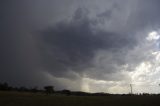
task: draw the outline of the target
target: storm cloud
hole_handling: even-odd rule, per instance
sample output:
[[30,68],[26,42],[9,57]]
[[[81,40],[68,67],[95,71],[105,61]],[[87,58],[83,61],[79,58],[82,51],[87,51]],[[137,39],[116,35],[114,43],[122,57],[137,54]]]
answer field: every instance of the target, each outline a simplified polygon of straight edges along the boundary
[[[85,1],[71,0],[66,1],[64,0],[60,1],[56,0],[33,0],[23,1],[25,0],[5,1],[2,0],[0,5],[1,21],[0,19],[1,42],[1,69],[0,80],[9,82],[13,85],[22,85],[31,86],[35,85],[42,86],[48,84],[53,84],[59,89],[65,88],[75,90],[81,90],[93,92],[97,92],[98,90],[97,85],[101,87],[101,91],[108,92],[126,93],[128,88],[126,87],[131,83],[142,84],[138,89],[143,89],[143,84],[151,84],[153,81],[156,85],[159,80],[155,73],[160,73],[158,60],[159,58],[159,24],[160,14],[158,13],[159,9],[159,0],[133,0],[123,0],[119,1],[115,0],[89,0]],[[104,90],[108,87],[107,91]]]
[[[99,29],[93,28],[98,24],[95,19],[89,19],[89,18],[86,13],[82,13],[88,11],[80,8],[76,10],[76,11],[73,18],[68,22],[61,22],[57,24],[53,27],[50,27],[45,30],[41,32],[38,33],[41,33],[37,35],[40,40],[39,42],[41,46],[40,47],[42,51],[43,62],[46,67],[55,75],[59,73],[65,73],[64,77],[65,76],[67,71],[75,71],[79,73],[83,72],[85,68],[92,67],[92,62],[94,61],[93,59],[97,51],[104,50],[116,52],[123,51],[121,50],[126,48],[130,49],[132,48],[136,45],[136,41],[134,37],[135,36],[121,35],[121,33],[105,31]],[[123,60],[118,61],[122,62]]]

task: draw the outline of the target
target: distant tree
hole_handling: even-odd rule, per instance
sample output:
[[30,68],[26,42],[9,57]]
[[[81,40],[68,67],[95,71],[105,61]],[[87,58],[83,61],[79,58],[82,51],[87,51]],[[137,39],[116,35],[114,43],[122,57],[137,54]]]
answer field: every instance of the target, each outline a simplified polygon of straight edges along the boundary
[[33,87],[35,88],[31,88],[30,91],[34,93],[37,93],[39,91],[38,88],[39,87]]
[[44,87],[46,94],[53,94],[54,92],[54,86],[46,86]]
[[0,86],[0,90],[9,90],[9,88],[8,83],[1,83]]
[[75,91],[77,92],[73,92],[73,95],[80,96],[90,96],[92,94],[90,93],[79,91]]
[[62,93],[68,95],[68,96],[71,95],[71,91],[69,90],[65,90],[67,89],[63,90],[62,89]]
[[23,86],[19,88],[18,87],[18,91],[23,92],[29,91],[29,89]]

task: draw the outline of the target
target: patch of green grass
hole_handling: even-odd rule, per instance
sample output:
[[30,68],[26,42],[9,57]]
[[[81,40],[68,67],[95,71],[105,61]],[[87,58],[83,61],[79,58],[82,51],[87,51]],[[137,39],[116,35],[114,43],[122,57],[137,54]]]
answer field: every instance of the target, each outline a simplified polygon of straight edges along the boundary
[[1,90],[0,95],[0,106],[160,106],[160,96],[102,96],[104,97],[96,96],[64,96],[48,95],[37,93],[38,94],[29,93],[11,92],[2,92]]

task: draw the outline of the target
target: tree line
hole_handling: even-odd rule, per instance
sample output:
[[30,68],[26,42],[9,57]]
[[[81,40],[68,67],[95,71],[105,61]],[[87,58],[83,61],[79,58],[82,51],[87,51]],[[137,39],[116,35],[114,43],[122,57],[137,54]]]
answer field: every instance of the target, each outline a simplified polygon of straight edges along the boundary
[[38,87],[28,88],[23,86],[19,87],[13,87],[9,85],[7,84],[9,83],[3,82],[5,83],[0,83],[0,90],[3,91],[14,91],[27,92],[35,92],[42,91],[37,88]]
[[44,93],[48,95],[52,94],[59,95],[64,95],[71,96],[69,95],[80,96],[111,96],[115,95],[126,96],[138,96],[136,95],[141,96],[146,96],[159,95],[160,97],[160,94],[150,94],[146,93],[132,94],[111,94],[102,92],[98,93],[93,93],[78,91],[71,91],[66,89],[57,91],[55,91],[54,86],[48,85],[50,86],[44,86],[43,89],[38,89],[38,87],[36,87],[28,88],[23,86],[19,87],[13,87],[8,85],[8,83],[4,82],[6,83],[0,83],[0,91],[13,91],[24,92],[39,93]]
[[4,82],[6,83],[0,83],[0,91],[12,91],[25,92],[40,93],[50,94],[54,94],[59,95],[57,94],[61,95],[65,95],[70,96],[70,95],[85,96],[103,96],[108,95],[110,94],[102,93],[91,93],[79,91],[71,91],[66,89],[57,91],[55,91],[54,86],[48,85],[50,86],[44,86],[43,89],[38,89],[38,87],[29,88],[23,87],[25,86],[19,87],[13,87],[8,85],[8,83]]

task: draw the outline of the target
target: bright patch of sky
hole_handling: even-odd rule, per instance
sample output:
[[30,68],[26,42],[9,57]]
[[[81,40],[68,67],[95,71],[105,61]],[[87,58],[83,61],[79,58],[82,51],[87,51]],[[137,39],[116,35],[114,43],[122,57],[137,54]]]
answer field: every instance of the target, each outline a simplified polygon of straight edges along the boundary
[[[129,64],[124,65],[121,67],[121,71],[120,73],[124,72],[124,75],[129,76],[128,80],[127,81],[124,77],[125,80],[113,81],[108,81],[108,79],[107,78],[110,76],[114,77],[116,75],[114,74],[110,74],[107,76],[106,75],[106,80],[96,80],[89,78],[83,78],[82,89],[83,91],[92,92],[96,92],[101,91],[99,92],[118,93],[130,93],[130,86],[128,85],[132,84],[133,88],[133,93],[159,93],[160,91],[160,85],[159,87],[160,79],[160,52],[157,46],[158,41],[159,43],[160,36],[158,32],[154,31],[150,32],[149,32],[146,38],[144,38],[143,42],[132,50],[129,52],[132,52],[132,54],[129,53],[130,60],[134,59],[137,57],[143,57],[142,62],[141,62],[134,67],[133,66],[132,71],[129,70],[132,65],[132,62],[127,63]],[[103,55],[103,59],[105,59],[105,55]],[[105,65],[105,64],[106,63],[102,64]]]

